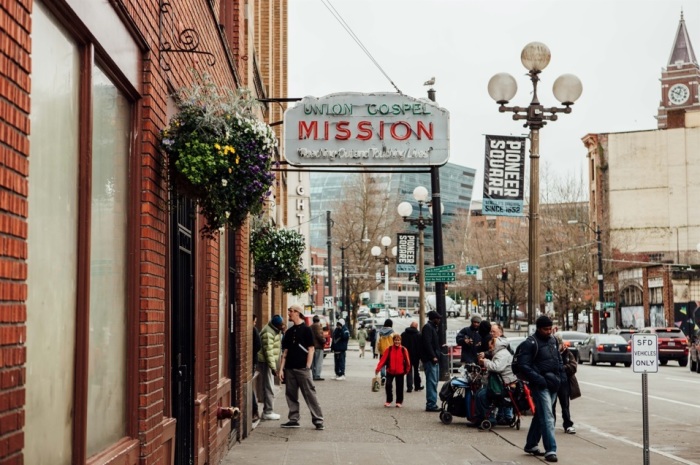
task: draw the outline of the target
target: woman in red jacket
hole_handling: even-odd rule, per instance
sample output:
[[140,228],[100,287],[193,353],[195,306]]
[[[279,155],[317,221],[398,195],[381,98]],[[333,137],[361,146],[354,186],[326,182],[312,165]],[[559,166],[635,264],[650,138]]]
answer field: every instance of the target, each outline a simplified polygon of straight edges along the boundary
[[404,375],[410,372],[411,367],[409,354],[406,348],[401,345],[401,337],[398,333],[393,335],[393,345],[385,350],[375,370],[375,376],[379,374],[383,366],[386,366],[386,381],[385,385],[386,397],[385,407],[390,407],[393,400],[392,381],[396,379],[396,389],[397,393],[396,400],[396,408],[402,408],[404,389]]

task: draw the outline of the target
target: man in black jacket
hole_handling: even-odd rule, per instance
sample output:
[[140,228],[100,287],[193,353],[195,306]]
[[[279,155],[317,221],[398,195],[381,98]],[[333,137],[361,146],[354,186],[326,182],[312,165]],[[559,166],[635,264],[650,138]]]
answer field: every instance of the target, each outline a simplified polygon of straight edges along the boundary
[[420,361],[421,335],[418,329],[418,323],[414,320],[410,326],[402,333],[401,337],[402,345],[408,350],[411,366],[411,372],[408,373],[406,377],[407,381],[407,392],[412,392],[414,389],[414,385],[416,391],[422,390],[420,373],[419,368]]
[[[520,362],[522,376],[528,381],[535,406],[535,413],[528,432],[524,451],[535,456],[543,456],[547,462],[557,462],[557,447],[555,437],[555,422],[553,408],[561,382],[565,379],[563,366],[556,341],[552,334],[552,320],[543,314],[536,321],[536,333],[524,341]],[[541,438],[546,452],[541,452],[538,445]]]
[[423,327],[421,335],[421,358],[424,367],[426,379],[426,411],[433,412],[440,411],[437,401],[437,386],[439,375],[439,368],[440,346],[438,331],[439,324],[441,320],[441,316],[435,311],[430,311],[427,316],[429,320]]
[[464,328],[459,332],[456,338],[457,345],[462,346],[460,360],[463,365],[471,363],[476,364],[478,363],[477,357],[478,349],[481,343],[481,337],[478,331],[481,321],[481,317],[478,315],[473,315],[471,319],[471,325]]

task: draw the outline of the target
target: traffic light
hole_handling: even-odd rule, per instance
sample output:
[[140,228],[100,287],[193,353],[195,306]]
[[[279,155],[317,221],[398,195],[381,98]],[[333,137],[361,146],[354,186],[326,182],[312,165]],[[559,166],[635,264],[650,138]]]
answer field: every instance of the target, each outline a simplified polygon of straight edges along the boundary
[[385,273],[383,270],[381,273],[381,283],[385,283]]
[[508,269],[504,267],[502,269],[501,276],[501,280],[503,281],[507,281],[508,279]]
[[608,311],[604,311],[603,313],[603,317],[607,319],[608,318],[610,318],[610,312]]

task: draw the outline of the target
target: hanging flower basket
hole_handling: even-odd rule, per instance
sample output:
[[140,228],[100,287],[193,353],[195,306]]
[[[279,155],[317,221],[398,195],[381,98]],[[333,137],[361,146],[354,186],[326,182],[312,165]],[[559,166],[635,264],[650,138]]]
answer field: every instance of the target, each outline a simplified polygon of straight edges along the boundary
[[269,225],[258,226],[252,233],[250,246],[255,266],[255,280],[258,287],[264,292],[270,284],[282,286],[284,292],[298,295],[308,291],[310,287],[310,277],[308,271],[303,269],[301,258],[306,246],[303,235],[291,230],[276,229]]
[[180,89],[176,95],[178,112],[171,120],[169,126],[161,131],[161,146],[168,155],[170,181],[174,188],[185,193],[194,199],[208,223],[201,229],[204,236],[211,236],[223,226],[236,228],[242,224],[249,214],[256,214],[261,211],[274,180],[274,174],[270,172],[273,150],[277,143],[274,133],[269,125],[256,119],[252,111],[257,103],[247,89],[223,90],[216,87],[206,75],[195,75],[196,82],[192,87]]

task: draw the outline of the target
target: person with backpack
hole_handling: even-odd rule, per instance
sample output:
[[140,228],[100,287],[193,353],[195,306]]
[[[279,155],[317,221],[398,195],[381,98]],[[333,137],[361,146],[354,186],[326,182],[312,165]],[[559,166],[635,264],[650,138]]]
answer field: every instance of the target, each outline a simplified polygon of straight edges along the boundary
[[[387,318],[384,323],[383,327],[377,332],[376,353],[381,358],[385,350],[393,345],[393,337],[394,333],[392,320]],[[381,385],[384,386],[386,381],[386,368],[382,366],[381,373]]]
[[385,386],[386,398],[385,407],[390,407],[393,401],[393,397],[392,384],[395,379],[396,383],[396,408],[402,408],[404,389],[404,375],[410,373],[411,367],[410,357],[407,349],[400,344],[402,340],[400,335],[395,333],[392,337],[392,345],[385,350],[375,370],[375,375],[379,374],[382,369],[386,369],[386,381]]
[[[561,383],[565,381],[564,369],[556,340],[552,335],[552,320],[544,314],[536,319],[536,331],[534,335],[529,337],[519,346],[513,359],[512,369],[515,374],[529,383],[531,393],[535,406],[535,413],[528,432],[524,449],[526,453],[536,456],[543,456],[547,462],[557,462],[557,446],[555,436],[555,422],[553,409]],[[541,451],[538,446],[541,438],[545,451]]]

